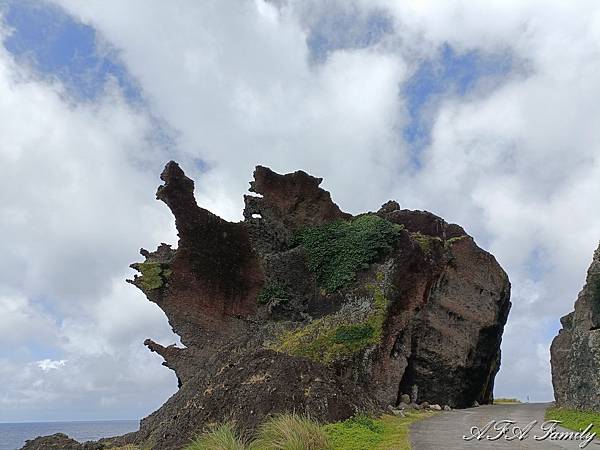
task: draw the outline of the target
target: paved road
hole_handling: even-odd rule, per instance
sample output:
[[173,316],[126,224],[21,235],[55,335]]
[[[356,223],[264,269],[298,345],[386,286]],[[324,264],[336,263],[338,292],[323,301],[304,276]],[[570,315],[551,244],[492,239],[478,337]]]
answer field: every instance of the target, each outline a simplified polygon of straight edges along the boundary
[[[549,404],[534,403],[536,404],[490,405],[441,413],[432,417],[412,424],[410,432],[413,450],[511,449],[553,450],[566,449],[574,450],[580,448],[581,440],[562,441],[552,440],[536,441],[532,435],[540,436],[546,433],[539,428],[543,421],[544,413]],[[514,420],[518,426],[524,427],[533,420],[538,421],[525,439],[508,441],[503,438],[496,441],[478,440],[465,441],[462,435],[471,435],[471,427],[483,428],[490,420],[507,420]],[[585,448],[589,450],[600,450],[600,441],[596,439]],[[486,435],[493,436],[499,433],[491,429]],[[568,431],[560,427],[557,431]]]

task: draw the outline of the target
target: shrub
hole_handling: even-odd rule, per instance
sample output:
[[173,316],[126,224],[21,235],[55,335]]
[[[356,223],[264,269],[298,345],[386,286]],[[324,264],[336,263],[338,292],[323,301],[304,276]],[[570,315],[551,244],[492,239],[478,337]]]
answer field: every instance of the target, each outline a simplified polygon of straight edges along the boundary
[[264,423],[259,427],[257,439],[252,443],[251,448],[258,450],[325,450],[330,448],[327,436],[318,423],[308,417],[288,413],[275,416]]
[[367,269],[369,264],[388,253],[396,246],[402,229],[402,225],[394,224],[374,214],[365,214],[348,221],[337,221],[314,227],[310,227],[301,231],[296,235],[296,239],[307,251],[309,269],[315,274],[318,285],[328,292],[333,292],[354,281],[357,271]]
[[287,289],[285,285],[276,281],[268,281],[263,287],[257,298],[258,303],[263,304],[268,304],[277,299],[285,301],[288,297]]
[[249,448],[247,442],[236,431],[234,427],[231,423],[224,423],[201,435],[194,440],[185,450],[246,450]]

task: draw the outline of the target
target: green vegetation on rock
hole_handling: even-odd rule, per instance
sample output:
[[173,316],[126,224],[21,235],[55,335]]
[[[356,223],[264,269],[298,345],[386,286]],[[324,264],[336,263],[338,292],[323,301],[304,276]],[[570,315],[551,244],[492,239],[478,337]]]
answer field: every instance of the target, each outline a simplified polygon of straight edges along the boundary
[[462,240],[468,237],[467,235],[460,235],[462,236],[458,236],[450,238],[445,241],[444,242],[444,247],[447,248],[451,247],[455,242]]
[[420,232],[414,232],[416,233],[411,233],[411,237],[417,241],[423,252],[427,255],[431,253],[433,249],[434,243],[435,241],[442,242],[442,239],[438,237],[421,234]]
[[142,277],[139,277],[140,285],[143,290],[148,291],[161,288],[171,274],[171,270],[164,264],[153,261],[147,261],[147,262],[135,264],[135,268],[140,271]]
[[296,356],[306,357],[325,364],[348,357],[370,346],[379,344],[381,340],[388,302],[383,292],[383,287],[371,285],[367,287],[372,292],[371,310],[362,320],[358,321],[348,312],[343,309],[333,314],[314,320],[308,324],[293,330],[284,331],[270,348],[274,350]]
[[372,263],[382,256],[389,253],[396,245],[403,225],[394,224],[374,214],[363,214],[349,221],[337,221],[318,226],[303,229],[296,236],[297,242],[307,250],[309,269],[315,274],[318,285],[328,292],[333,292],[354,281],[358,271],[366,269]]
[[600,432],[600,411],[582,411],[553,406],[546,410],[545,418],[548,420],[557,420],[561,422],[560,425],[571,430],[580,431],[586,428],[590,424],[594,425],[590,432]]
[[257,298],[258,303],[263,304],[267,304],[271,303],[274,299],[283,300],[287,300],[288,296],[287,289],[285,285],[276,281],[268,281],[263,287]]
[[359,342],[366,339],[370,339],[374,335],[375,331],[372,325],[368,323],[364,324],[350,325],[343,325],[338,327],[333,338],[333,342],[337,344],[350,343]]

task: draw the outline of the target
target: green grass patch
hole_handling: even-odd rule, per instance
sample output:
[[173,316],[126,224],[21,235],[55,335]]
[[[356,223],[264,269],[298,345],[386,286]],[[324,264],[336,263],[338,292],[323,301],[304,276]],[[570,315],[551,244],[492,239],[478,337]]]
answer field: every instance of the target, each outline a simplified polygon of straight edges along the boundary
[[383,329],[388,301],[383,294],[383,289],[379,286],[368,286],[373,295],[372,304],[372,310],[364,321],[356,323],[350,316],[340,312],[314,320],[306,325],[293,330],[285,331],[279,335],[275,343],[270,346],[273,350],[296,356],[306,357],[325,364],[329,364],[334,361],[346,358],[370,346],[380,344],[383,333]]
[[582,411],[553,406],[547,409],[544,417],[548,420],[560,420],[563,427],[576,431],[584,430],[589,424],[593,424],[592,432],[600,432],[600,411],[596,412],[592,411]]
[[306,249],[308,256],[308,268],[315,274],[318,285],[328,292],[333,292],[354,281],[358,271],[365,269],[379,258],[392,251],[397,244],[403,226],[392,223],[374,214],[365,214],[348,221],[336,221],[322,225],[303,229],[296,236],[296,241]]
[[416,421],[431,416],[433,412],[407,412],[404,418],[390,415],[385,415],[380,418],[375,419],[362,415],[351,418],[345,421],[328,424],[323,427],[329,438],[331,450],[410,450],[409,428],[410,424]]
[[522,403],[519,399],[515,398],[495,398],[493,402],[493,404],[518,404]]
[[259,427],[253,440],[249,441],[242,438],[231,423],[226,423],[216,427],[195,439],[185,450],[410,450],[409,427],[413,422],[432,416],[435,412],[414,411],[406,413],[405,417],[386,415],[376,419],[365,415],[358,415],[344,421],[322,425],[307,417],[296,414],[283,414],[270,418]]
[[263,304],[268,304],[277,299],[281,301],[287,301],[289,295],[287,291],[287,287],[283,284],[276,281],[268,281],[263,287],[259,294],[257,298],[258,303]]
[[332,423],[324,426],[324,429],[329,438],[332,449],[361,450],[370,450],[383,441],[384,433],[384,427],[380,420],[375,420],[369,417],[360,415],[341,422]]

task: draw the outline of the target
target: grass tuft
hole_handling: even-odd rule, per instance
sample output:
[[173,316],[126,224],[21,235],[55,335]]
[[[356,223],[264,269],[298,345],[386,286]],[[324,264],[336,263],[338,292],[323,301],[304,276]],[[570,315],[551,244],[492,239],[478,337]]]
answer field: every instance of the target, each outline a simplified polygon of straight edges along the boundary
[[196,438],[185,450],[248,450],[249,447],[246,440],[242,438],[231,423],[227,422],[218,426]]
[[260,450],[325,450],[330,448],[327,436],[318,423],[308,417],[302,416],[292,413],[277,415],[264,423],[259,428],[257,438],[251,443],[251,449]]

